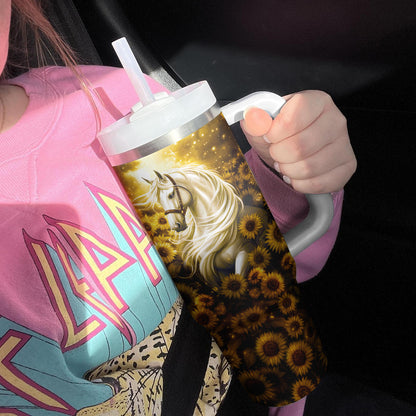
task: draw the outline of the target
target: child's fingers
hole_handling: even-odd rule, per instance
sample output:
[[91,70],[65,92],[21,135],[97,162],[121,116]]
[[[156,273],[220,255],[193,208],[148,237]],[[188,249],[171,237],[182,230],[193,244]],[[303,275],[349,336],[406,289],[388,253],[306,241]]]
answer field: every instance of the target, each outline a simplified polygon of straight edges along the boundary
[[268,132],[272,124],[273,120],[269,114],[265,111],[258,108],[253,107],[246,110],[244,114],[244,118],[241,123],[243,130],[248,134],[253,137],[261,137]]
[[294,180],[305,180],[323,175],[339,166],[349,163],[355,159],[349,140],[344,137],[342,137],[337,140],[329,144],[307,158],[291,163],[285,163],[279,162],[277,166],[281,174],[286,176]]
[[355,171],[356,167],[356,161],[351,161],[343,165],[339,166],[332,170],[322,175],[316,177],[303,180],[291,179],[284,177],[284,180],[290,184],[296,191],[306,194],[318,194],[336,192],[343,188]]
[[[280,141],[272,143],[270,147],[270,154],[272,158],[282,163],[292,163],[304,160],[311,156],[338,139],[342,137],[348,137],[346,126],[345,118],[331,112],[324,113],[313,123],[300,132],[295,134],[290,137]],[[275,128],[273,124],[271,131]]]
[[275,143],[283,140],[301,132],[306,129],[318,119],[328,106],[333,105],[331,97],[325,93],[320,91],[304,91],[300,93],[293,94],[282,108],[272,124],[269,132],[267,132],[267,137],[270,142]]

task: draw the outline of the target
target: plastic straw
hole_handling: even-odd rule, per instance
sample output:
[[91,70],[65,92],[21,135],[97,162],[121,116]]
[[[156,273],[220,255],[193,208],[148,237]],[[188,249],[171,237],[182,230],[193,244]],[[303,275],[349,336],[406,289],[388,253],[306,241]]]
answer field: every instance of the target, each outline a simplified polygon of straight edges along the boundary
[[124,37],[112,42],[112,44],[122,65],[126,72],[141,102],[144,106],[156,100],[155,99],[147,83],[143,73],[125,37]]

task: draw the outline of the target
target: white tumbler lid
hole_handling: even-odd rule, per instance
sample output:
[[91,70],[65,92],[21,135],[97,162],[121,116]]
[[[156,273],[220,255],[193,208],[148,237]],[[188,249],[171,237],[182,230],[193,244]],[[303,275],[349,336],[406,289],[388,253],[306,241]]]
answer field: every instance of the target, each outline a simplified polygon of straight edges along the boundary
[[183,125],[191,121],[211,108],[216,103],[216,99],[211,89],[206,81],[201,81],[178,90],[170,94],[155,94],[155,100],[143,106],[139,103],[133,107],[131,113],[99,132],[98,137],[107,156],[113,156],[134,149],[162,136]]

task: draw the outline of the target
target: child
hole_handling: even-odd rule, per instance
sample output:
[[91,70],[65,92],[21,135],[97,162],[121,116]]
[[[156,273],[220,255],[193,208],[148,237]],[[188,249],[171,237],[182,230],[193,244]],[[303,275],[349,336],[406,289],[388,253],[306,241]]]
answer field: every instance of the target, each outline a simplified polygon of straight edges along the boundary
[[[171,414],[176,415],[199,414],[265,414],[267,410],[249,401],[233,379],[230,367],[212,338],[189,318],[181,298],[131,209],[130,204],[96,140],[98,118],[101,128],[113,123],[115,112],[126,114],[137,99],[122,69],[99,67],[75,67],[71,53],[40,12],[35,0],[0,0],[0,69],[4,79],[0,86],[0,216],[1,220],[0,367],[0,409],[13,414],[62,414],[81,415],[104,414]],[[343,188],[357,166],[350,143],[345,120],[328,95],[317,91],[306,91],[286,97],[287,103],[274,121],[262,110],[248,109],[242,126],[253,148],[246,156],[280,229],[285,232],[305,217],[308,209],[303,193],[333,193],[335,216],[327,234],[296,257],[298,283],[311,278],[323,267],[336,238],[340,218]],[[39,28],[62,55],[68,67],[33,69],[15,78],[6,79],[12,63],[7,61],[8,49],[22,48],[8,32],[19,27],[22,21]],[[269,413],[275,415],[302,415],[305,398]],[[164,88],[148,78],[153,93]],[[101,91],[99,101],[91,90]]]

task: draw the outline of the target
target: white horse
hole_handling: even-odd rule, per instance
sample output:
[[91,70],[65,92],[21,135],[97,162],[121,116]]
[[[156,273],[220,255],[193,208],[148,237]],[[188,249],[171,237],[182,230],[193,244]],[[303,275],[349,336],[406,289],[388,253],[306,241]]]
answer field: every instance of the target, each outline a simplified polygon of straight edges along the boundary
[[160,173],[155,171],[156,177],[153,181],[146,180],[150,185],[149,191],[135,202],[136,206],[142,207],[146,205],[159,203],[163,208],[171,229],[177,231],[183,261],[194,273],[198,267],[205,279],[212,282],[217,279],[225,272],[232,270],[244,276],[248,266],[248,259],[247,242],[238,232],[238,220],[244,208],[244,204],[233,186],[224,180],[216,173],[200,166],[189,166],[171,170],[167,173]]

